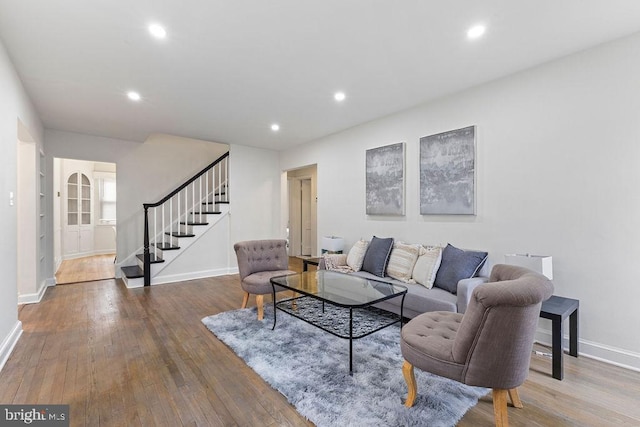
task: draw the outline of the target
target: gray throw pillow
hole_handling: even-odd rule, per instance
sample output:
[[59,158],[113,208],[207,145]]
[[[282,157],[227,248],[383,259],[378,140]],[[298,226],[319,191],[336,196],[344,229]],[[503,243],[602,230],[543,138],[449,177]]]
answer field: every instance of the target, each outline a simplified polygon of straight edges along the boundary
[[365,271],[380,277],[384,277],[386,269],[390,256],[394,241],[393,238],[378,238],[374,236],[369,244],[365,254],[361,270]]
[[448,291],[455,294],[457,291],[457,285],[459,280],[475,277],[487,258],[488,252],[470,251],[466,251],[455,247],[448,243],[442,253],[442,260],[435,279],[434,286]]

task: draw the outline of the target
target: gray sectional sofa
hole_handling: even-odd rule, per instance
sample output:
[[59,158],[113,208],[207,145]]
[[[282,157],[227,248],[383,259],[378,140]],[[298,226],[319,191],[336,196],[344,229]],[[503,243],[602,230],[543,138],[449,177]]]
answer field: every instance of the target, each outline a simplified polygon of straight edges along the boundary
[[[369,279],[406,286],[408,290],[404,300],[403,315],[409,319],[425,312],[434,311],[444,311],[462,313],[466,311],[472,292],[477,286],[488,281],[490,269],[486,261],[487,256],[486,252],[472,251],[465,251],[447,244],[447,248],[443,248],[440,269],[443,269],[443,278],[439,281],[444,283],[444,287],[436,278],[436,283],[430,288],[418,283],[411,283],[412,279],[408,281],[398,280],[389,276],[385,270],[384,278],[363,269],[347,273]],[[463,259],[466,254],[484,254],[484,257],[474,269],[470,277],[462,278],[455,283],[446,283],[445,270],[451,273],[447,277],[455,277],[456,263],[460,261],[460,255]],[[380,308],[399,314],[401,299],[395,298],[376,305]],[[327,262],[322,258],[319,265],[321,269],[325,269],[328,263],[330,268],[333,262]],[[478,259],[482,255],[475,255]]]

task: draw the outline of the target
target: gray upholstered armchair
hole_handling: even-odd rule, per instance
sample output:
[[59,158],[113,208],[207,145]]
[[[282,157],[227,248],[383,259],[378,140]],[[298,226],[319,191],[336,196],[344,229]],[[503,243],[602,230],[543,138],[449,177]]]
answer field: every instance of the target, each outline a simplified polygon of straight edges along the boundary
[[272,293],[272,287],[269,280],[273,277],[290,274],[295,274],[295,271],[288,270],[288,257],[286,249],[286,240],[271,239],[273,240],[262,240],[244,241],[236,243],[234,247],[236,254],[242,289],[244,290],[244,294],[242,304],[242,308],[246,308],[250,294],[256,295],[256,302],[258,313],[258,320],[262,320],[264,315],[263,300],[263,295]]
[[455,380],[468,385],[492,388],[495,419],[498,426],[508,426],[507,393],[514,407],[523,407],[516,390],[525,380],[528,374],[535,331],[538,323],[541,303],[552,295],[553,285],[546,277],[527,269],[509,265],[495,265],[491,273],[489,283],[482,284],[474,290],[469,306],[464,314],[445,312],[431,312],[415,317],[401,331],[401,348],[404,359],[403,373],[409,389],[405,406],[413,406],[417,393],[413,367]]

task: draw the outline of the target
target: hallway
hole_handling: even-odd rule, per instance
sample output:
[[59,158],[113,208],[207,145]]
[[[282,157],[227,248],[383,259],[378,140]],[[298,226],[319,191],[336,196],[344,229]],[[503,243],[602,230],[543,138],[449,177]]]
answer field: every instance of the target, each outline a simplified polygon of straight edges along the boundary
[[56,284],[67,284],[108,279],[115,278],[115,266],[114,262],[115,254],[104,254],[68,260],[64,260],[55,275],[56,279]]

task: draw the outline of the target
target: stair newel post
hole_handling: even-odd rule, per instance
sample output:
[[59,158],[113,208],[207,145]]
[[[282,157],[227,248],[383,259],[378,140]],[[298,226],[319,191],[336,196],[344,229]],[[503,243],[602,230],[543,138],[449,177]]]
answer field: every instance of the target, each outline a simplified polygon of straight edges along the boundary
[[144,208],[144,244],[143,259],[144,265],[144,286],[150,286],[150,262],[149,239],[148,207],[145,203]]

